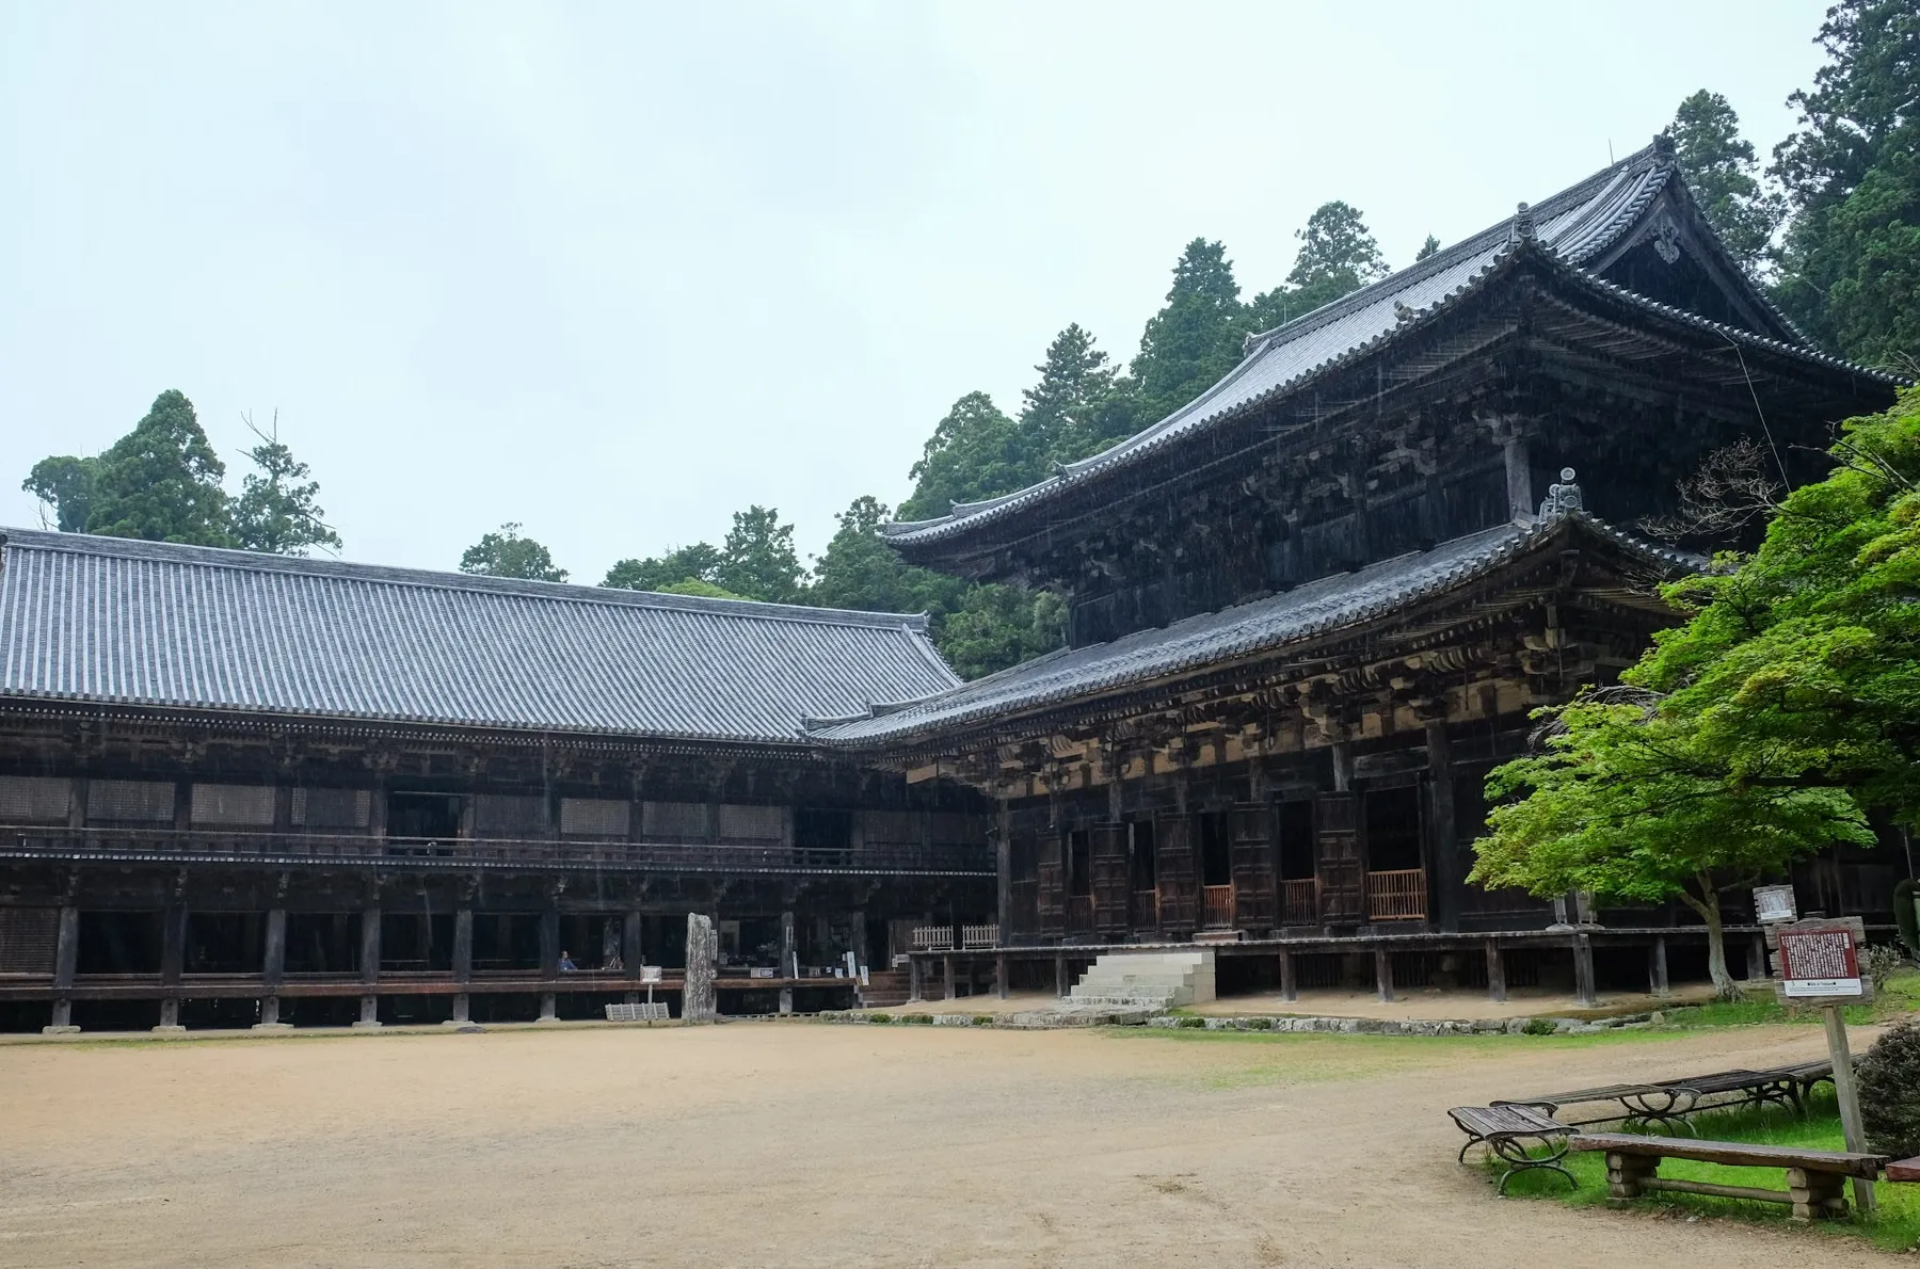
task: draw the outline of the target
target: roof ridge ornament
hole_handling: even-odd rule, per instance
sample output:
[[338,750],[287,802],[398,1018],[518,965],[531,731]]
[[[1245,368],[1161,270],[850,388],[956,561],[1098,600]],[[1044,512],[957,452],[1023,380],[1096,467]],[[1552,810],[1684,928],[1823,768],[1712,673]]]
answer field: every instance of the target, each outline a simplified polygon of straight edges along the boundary
[[1509,242],[1513,243],[1525,241],[1530,242],[1535,240],[1537,231],[1535,222],[1529,203],[1520,202],[1510,227]]
[[1542,520],[1561,517],[1571,512],[1584,510],[1582,489],[1575,481],[1576,473],[1573,467],[1563,467],[1560,472],[1560,481],[1550,485],[1546,497],[1540,505],[1538,516]]
[[1663,130],[1653,136],[1652,147],[1657,160],[1666,165],[1672,165],[1676,160],[1676,142],[1670,130]]

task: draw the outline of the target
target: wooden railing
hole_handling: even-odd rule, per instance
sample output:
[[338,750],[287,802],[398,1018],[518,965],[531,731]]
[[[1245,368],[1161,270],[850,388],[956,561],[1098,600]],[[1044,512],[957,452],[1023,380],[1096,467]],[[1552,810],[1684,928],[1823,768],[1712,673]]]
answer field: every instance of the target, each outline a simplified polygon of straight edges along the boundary
[[1222,886],[1203,886],[1203,918],[1205,929],[1229,929],[1233,927],[1235,918],[1235,888],[1230,884]]
[[845,849],[695,842],[522,839],[494,838],[436,840],[384,838],[348,833],[245,832],[143,828],[73,828],[45,826],[0,826],[0,858],[112,862],[324,864],[347,863],[410,869],[538,868],[711,873],[818,873],[994,875],[993,855],[987,847],[890,845]]
[[962,924],[961,929],[961,947],[966,950],[983,949],[995,947],[999,942],[999,928],[997,924],[982,924],[972,925]]
[[1140,930],[1156,930],[1159,924],[1158,895],[1156,890],[1135,890],[1130,895],[1130,922],[1133,929]]
[[1425,869],[1367,872],[1368,911],[1371,920],[1378,921],[1425,919],[1427,903]]
[[1283,925],[1312,925],[1319,924],[1318,888],[1316,879],[1308,878],[1300,880],[1284,880],[1280,881]]
[[928,927],[915,927],[912,932],[913,947],[915,951],[949,951],[954,947],[954,930],[952,926],[930,926]]

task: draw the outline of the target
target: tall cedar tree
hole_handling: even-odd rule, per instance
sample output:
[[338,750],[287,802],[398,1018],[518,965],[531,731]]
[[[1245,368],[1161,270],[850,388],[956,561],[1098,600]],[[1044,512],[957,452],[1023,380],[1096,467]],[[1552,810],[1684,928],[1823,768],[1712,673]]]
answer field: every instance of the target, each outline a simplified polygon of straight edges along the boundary
[[1920,118],[1920,9],[1910,0],[1845,0],[1829,9],[1815,40],[1831,59],[1815,75],[1814,87],[1788,98],[1800,112],[1799,129],[1775,148],[1772,173],[1784,189],[1793,217],[1784,239],[1775,299],[1809,334],[1855,360],[1912,370],[1920,354]]
[[1872,845],[1867,809],[1883,811],[1903,826],[1920,826],[1920,550],[1920,390],[1908,389],[1884,415],[1849,421],[1831,451],[1836,467],[1825,480],[1793,490],[1780,504],[1758,552],[1749,558],[1722,557],[1723,569],[1665,587],[1667,600],[1690,617],[1684,626],[1664,632],[1618,688],[1591,691],[1555,714],[1546,751],[1505,764],[1489,777],[1489,834],[1477,843],[1476,881],[1552,894],[1576,887],[1633,899],[1681,898],[1708,926],[1711,974],[1723,994],[1732,991],[1720,926],[1719,894],[1784,874],[1792,860],[1839,842]]
[[1729,252],[1748,272],[1757,274],[1767,257],[1770,241],[1784,214],[1782,198],[1761,188],[1760,169],[1753,145],[1740,136],[1738,116],[1724,96],[1702,89],[1681,102],[1669,130],[1674,143],[1676,161],[1697,203]]
[[1034,387],[1023,390],[1023,406],[1018,420],[1020,450],[1033,458],[1025,475],[1034,481],[1046,477],[1053,463],[1074,461],[1089,456],[1131,432],[1133,419],[1130,383],[1121,379],[1106,352],[1097,348],[1093,335],[1075,322],[1063,330],[1048,347],[1045,361],[1035,368],[1041,377]]
[[231,546],[229,499],[220,484],[225,470],[197,419],[193,405],[181,392],[170,390],[159,394],[147,415],[128,434],[91,461],[86,531],[111,536],[212,546]]
[[270,433],[255,428],[250,418],[244,421],[260,442],[246,452],[259,471],[245,475],[241,496],[233,501],[231,509],[232,533],[235,544],[243,549],[268,553],[303,556],[314,546],[338,551],[342,544],[338,534],[324,522],[324,510],[317,505],[318,483],[310,479],[309,466],[296,460],[287,446],[278,439],[277,413]]
[[[1338,199],[1322,204],[1310,217],[1306,226],[1294,234],[1302,244],[1286,282],[1255,297],[1248,307],[1248,327],[1253,331],[1270,331],[1386,275],[1389,269],[1359,210]],[[1436,252],[1439,244],[1430,236],[1428,242]],[[1430,253],[1425,246],[1421,258]]]
[[881,529],[889,517],[889,508],[871,496],[862,495],[835,517],[839,528],[814,566],[815,579],[806,601],[820,606],[886,612],[927,612],[936,619],[936,636],[939,618],[958,608],[968,585],[964,580],[908,565],[882,540]]
[[486,533],[479,542],[464,552],[459,563],[460,571],[467,574],[552,582],[566,582],[569,572],[555,566],[548,548],[533,539],[520,535],[521,523],[508,521],[498,531]]
[[1196,238],[1187,245],[1174,269],[1174,280],[1163,307],[1147,324],[1131,367],[1144,423],[1159,420],[1182,408],[1228,372],[1239,361],[1247,328],[1238,285],[1221,243]]

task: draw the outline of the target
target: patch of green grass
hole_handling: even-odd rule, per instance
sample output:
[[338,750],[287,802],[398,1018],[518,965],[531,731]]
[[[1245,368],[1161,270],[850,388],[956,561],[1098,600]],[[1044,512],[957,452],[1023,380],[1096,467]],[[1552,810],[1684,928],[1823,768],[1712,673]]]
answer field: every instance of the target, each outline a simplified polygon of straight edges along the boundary
[[[1806,1120],[1774,1106],[1703,1113],[1692,1119],[1700,1138],[1830,1150],[1844,1150],[1842,1129],[1831,1093],[1824,1088],[1812,1098]],[[1865,1237],[1884,1249],[1897,1250],[1920,1245],[1920,1186],[1882,1182],[1875,1183],[1876,1213],[1843,1221],[1815,1221],[1811,1228],[1828,1233]],[[1508,1185],[1512,1197],[1550,1198],[1572,1206],[1596,1206],[1609,1202],[1603,1153],[1570,1154],[1566,1162],[1580,1186],[1569,1192],[1562,1177],[1542,1171],[1518,1173]],[[1660,1193],[1632,1201],[1634,1206],[1652,1206],[1690,1214],[1779,1225],[1792,1225],[1784,1205],[1692,1194]],[[1782,1169],[1732,1167],[1685,1160],[1664,1160],[1659,1173],[1664,1178],[1785,1189]],[[1496,1160],[1488,1161],[1488,1175],[1496,1179],[1504,1169]]]
[[[1795,1024],[1820,1025],[1821,1013],[1818,1009],[1787,1009],[1772,997],[1756,997],[1734,1002],[1717,1001],[1699,1005],[1675,1007],[1664,1011],[1665,1026],[1684,1030],[1717,1027],[1768,1024]],[[1849,1006],[1842,1011],[1849,1025],[1865,1025],[1874,1021],[1880,1001],[1872,1005]]]

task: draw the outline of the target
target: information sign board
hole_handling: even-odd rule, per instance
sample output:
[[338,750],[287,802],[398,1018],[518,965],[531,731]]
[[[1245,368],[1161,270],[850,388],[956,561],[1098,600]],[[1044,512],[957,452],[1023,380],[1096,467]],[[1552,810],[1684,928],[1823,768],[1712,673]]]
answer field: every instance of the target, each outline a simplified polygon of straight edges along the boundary
[[1792,885],[1757,886],[1753,891],[1756,915],[1759,922],[1763,924],[1779,921],[1791,921],[1797,918],[1797,907],[1795,894]]
[[1871,982],[1862,973],[1858,956],[1864,943],[1864,923],[1857,918],[1813,919],[1774,924],[1767,927],[1767,941],[1774,954],[1774,966],[1779,995],[1785,1001],[1797,1004],[1854,1003],[1871,998]]

